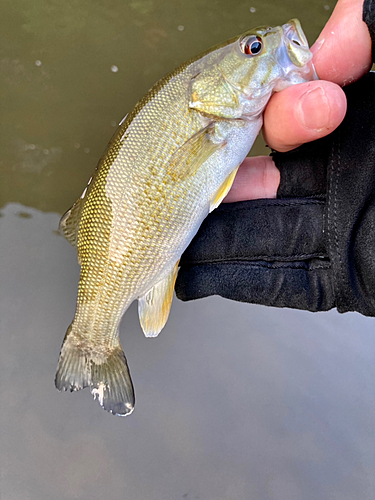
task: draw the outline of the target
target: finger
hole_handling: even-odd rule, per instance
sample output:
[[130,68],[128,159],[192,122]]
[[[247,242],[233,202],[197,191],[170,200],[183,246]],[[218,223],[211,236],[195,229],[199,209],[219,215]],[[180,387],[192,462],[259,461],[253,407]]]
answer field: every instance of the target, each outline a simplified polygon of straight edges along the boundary
[[293,149],[304,143],[316,140],[329,134],[342,122],[346,112],[346,97],[342,89],[334,83],[326,81],[311,81],[303,84],[292,86],[272,96],[264,114],[264,120],[263,135],[267,144],[272,148],[278,151],[283,152]]
[[280,181],[280,173],[270,156],[260,156],[258,157],[246,158],[240,167],[238,171],[231,189],[226,197],[223,201],[225,203],[264,198],[275,198]]
[[341,85],[346,85],[358,79],[369,71],[372,62],[371,57],[372,52],[370,35],[367,26],[362,20],[363,0],[339,0],[331,16],[311,50],[314,53],[313,62],[319,78],[331,81]]

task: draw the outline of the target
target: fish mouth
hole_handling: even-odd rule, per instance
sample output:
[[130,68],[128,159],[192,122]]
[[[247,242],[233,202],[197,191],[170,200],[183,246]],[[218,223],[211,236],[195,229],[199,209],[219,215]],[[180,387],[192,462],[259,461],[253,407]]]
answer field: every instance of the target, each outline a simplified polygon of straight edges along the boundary
[[296,66],[300,68],[304,67],[312,58],[312,54],[309,48],[308,42],[300,23],[297,19],[293,19],[284,25],[283,26],[283,43],[290,60]]
[[276,59],[283,72],[285,77],[285,82],[278,88],[273,89],[277,91],[288,86],[288,81],[294,84],[319,79],[312,61],[313,55],[309,48],[309,44],[298,19],[293,19],[282,26],[282,42],[277,54]]
[[286,38],[294,43],[298,46],[304,47],[309,49],[309,45],[306,37],[303,31],[300,21],[297,19],[292,19],[287,23],[282,26],[283,30],[283,33]]

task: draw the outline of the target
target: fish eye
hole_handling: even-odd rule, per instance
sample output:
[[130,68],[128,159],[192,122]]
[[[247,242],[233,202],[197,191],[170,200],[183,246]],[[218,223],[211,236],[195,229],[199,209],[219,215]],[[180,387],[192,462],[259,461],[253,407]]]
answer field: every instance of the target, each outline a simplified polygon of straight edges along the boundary
[[240,44],[241,51],[245,54],[254,56],[260,54],[263,48],[263,43],[262,38],[258,36],[253,35],[249,37],[242,40]]

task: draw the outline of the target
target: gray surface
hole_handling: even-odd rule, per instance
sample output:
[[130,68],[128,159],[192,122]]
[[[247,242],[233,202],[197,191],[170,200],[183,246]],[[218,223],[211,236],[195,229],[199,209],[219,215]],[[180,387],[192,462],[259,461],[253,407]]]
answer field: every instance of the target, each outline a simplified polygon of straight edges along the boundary
[[145,339],[139,326],[135,305],[126,313],[120,330],[135,385],[137,400],[135,412],[127,418],[115,417],[104,412],[86,389],[75,394],[57,392],[52,384],[62,338],[74,312],[78,267],[74,250],[55,231],[59,217],[11,203],[2,211],[0,263],[1,292],[1,500],[88,499],[117,498],[151,500],[187,499],[246,500],[374,499],[375,440],[374,435],[375,321],[356,314],[339,315],[335,312],[315,314],[240,304],[215,298],[188,303],[174,302],[167,326],[157,339]]

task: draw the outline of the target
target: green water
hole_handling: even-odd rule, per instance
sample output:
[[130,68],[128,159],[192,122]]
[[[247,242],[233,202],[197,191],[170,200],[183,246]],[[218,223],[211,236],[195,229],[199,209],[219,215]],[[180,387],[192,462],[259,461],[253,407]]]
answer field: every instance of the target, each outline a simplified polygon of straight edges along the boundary
[[[2,0],[0,21],[1,45],[0,53],[1,69],[0,96],[2,117],[0,163],[1,173],[0,206],[14,201],[45,211],[64,212],[80,194],[118,123],[144,93],[161,77],[188,58],[219,42],[260,24],[281,24],[293,17],[299,18],[310,42],[314,41],[332,11],[335,2],[325,0],[319,1],[275,0],[271,1],[173,0],[90,1],[86,0]],[[262,143],[258,141],[251,154],[268,154]]]

